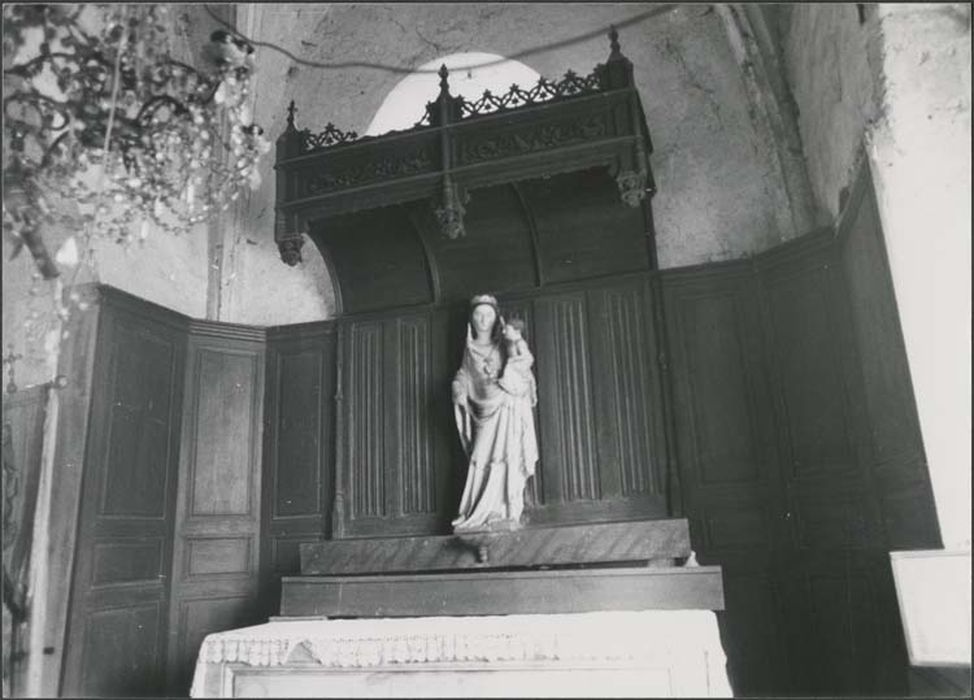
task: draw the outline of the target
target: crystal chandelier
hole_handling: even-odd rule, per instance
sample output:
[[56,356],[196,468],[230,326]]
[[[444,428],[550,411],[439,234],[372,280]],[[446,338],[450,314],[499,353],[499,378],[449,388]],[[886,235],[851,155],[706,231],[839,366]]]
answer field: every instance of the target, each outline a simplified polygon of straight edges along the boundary
[[[225,32],[214,32],[203,52],[207,66],[200,70],[173,58],[167,47],[173,28],[166,5],[140,4],[103,6],[6,4],[3,9],[4,74],[3,125],[4,153],[3,228],[15,240],[15,255],[27,246],[45,279],[59,273],[43,242],[42,228],[52,225],[92,231],[122,244],[146,237],[152,228],[177,234],[225,209],[245,191],[259,185],[258,160],[271,146],[253,120],[248,102],[254,48]],[[101,26],[92,31],[92,16]]]

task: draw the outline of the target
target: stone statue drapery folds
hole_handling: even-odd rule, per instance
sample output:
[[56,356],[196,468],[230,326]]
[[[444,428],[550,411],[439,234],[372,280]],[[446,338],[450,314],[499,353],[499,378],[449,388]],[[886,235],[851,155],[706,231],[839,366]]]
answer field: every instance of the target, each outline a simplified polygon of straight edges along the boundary
[[521,334],[524,325],[516,320],[506,325],[499,314],[496,299],[489,295],[477,295],[471,301],[471,312],[463,358],[452,384],[453,402],[459,436],[468,460],[468,471],[456,518],[452,522],[455,532],[518,528],[523,508],[523,495],[527,480],[534,474],[538,453],[533,414],[537,399],[536,385],[532,370],[533,357]]

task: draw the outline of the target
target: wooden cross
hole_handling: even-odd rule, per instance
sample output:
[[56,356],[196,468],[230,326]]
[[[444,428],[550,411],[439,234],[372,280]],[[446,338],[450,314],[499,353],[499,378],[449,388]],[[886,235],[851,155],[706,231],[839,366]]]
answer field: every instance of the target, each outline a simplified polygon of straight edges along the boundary
[[20,359],[22,359],[22,354],[14,354],[14,349],[11,343],[8,347],[8,354],[2,358],[3,362],[9,366],[9,378],[10,380],[6,388],[7,393],[16,393],[17,389],[15,382],[15,362]]

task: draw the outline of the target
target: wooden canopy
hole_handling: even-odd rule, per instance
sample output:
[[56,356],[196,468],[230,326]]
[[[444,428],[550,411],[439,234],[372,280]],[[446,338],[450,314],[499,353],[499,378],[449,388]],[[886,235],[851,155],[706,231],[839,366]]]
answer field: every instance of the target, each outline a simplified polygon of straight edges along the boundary
[[277,187],[275,235],[283,260],[292,266],[301,260],[302,234],[308,234],[324,255],[335,281],[340,313],[454,301],[486,288],[497,293],[656,267],[649,197],[656,191],[648,160],[651,144],[640,99],[633,82],[631,62],[623,56],[613,30],[610,57],[585,77],[568,72],[559,82],[541,80],[527,91],[516,86],[503,96],[486,93],[476,102],[450,95],[446,68],[441,68],[441,91],[416,127],[375,137],[360,137],[329,125],[319,134],[296,129],[292,102],[286,129],[278,139],[276,153]]

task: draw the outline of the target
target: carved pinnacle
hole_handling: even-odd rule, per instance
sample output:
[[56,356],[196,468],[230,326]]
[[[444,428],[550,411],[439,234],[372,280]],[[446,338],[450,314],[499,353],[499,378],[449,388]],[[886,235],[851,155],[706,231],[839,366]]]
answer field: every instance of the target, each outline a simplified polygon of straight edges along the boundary
[[610,40],[610,59],[621,55],[620,45],[618,39],[618,32],[613,24],[610,28],[609,36]]
[[297,111],[294,100],[291,100],[289,105],[287,109],[288,116],[287,117],[287,124],[288,128],[294,128],[294,116]]
[[448,78],[449,72],[445,64],[442,64],[440,69],[438,73],[441,79],[440,84],[441,92],[448,94],[449,92]]

